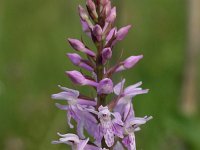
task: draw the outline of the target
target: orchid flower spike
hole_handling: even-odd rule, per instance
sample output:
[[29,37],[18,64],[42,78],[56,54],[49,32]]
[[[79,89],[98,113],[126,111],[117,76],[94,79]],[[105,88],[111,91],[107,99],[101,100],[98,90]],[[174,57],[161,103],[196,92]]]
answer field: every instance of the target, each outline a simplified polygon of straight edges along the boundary
[[[112,76],[117,73],[134,67],[143,57],[143,55],[131,56],[120,62],[115,62],[113,67],[110,66],[109,60],[111,60],[114,55],[114,46],[120,41],[124,40],[131,28],[131,25],[127,25],[120,28],[116,28],[115,23],[117,16],[117,11],[116,7],[111,5],[111,0],[86,0],[86,9],[80,5],[78,7],[78,11],[83,32],[90,38],[93,43],[93,47],[87,45],[81,35],[81,40],[72,38],[68,38],[68,42],[75,52],[66,54],[72,64],[80,68],[79,70],[73,70],[65,72],[67,76],[72,82],[75,88],[77,86],[88,86],[85,88],[90,88],[93,90],[86,89],[83,95],[78,89],[72,89],[60,86],[61,92],[51,95],[52,99],[61,100],[63,104],[56,102],[55,106],[58,108],[66,112],[67,119],[67,123],[70,128],[74,128],[74,124],[76,127],[76,134],[71,133],[63,134],[57,133],[60,137],[59,140],[51,142],[54,144],[64,143],[70,145],[72,150],[136,150],[135,136],[135,132],[139,130],[141,125],[153,118],[151,117],[146,117],[140,118],[135,116],[132,100],[137,95],[148,93],[148,89],[141,89],[142,81],[124,88],[125,79],[116,84],[112,79]],[[89,141],[86,135],[95,140]],[[121,55],[120,57],[112,60],[120,60]],[[71,122],[72,118],[74,122]]]

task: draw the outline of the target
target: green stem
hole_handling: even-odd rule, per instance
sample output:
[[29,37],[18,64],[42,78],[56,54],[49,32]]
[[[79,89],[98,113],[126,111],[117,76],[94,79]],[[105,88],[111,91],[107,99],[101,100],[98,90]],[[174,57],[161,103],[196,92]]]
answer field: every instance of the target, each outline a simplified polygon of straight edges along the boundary
[[[103,39],[100,41],[95,43],[95,44],[97,48],[96,65],[96,69],[97,81],[99,82],[103,79],[104,75],[104,65],[102,63],[102,51],[104,47],[104,39]],[[106,104],[106,95],[102,94],[98,94],[97,92],[97,104],[96,109],[98,109],[101,105],[105,106]],[[96,0],[97,11],[98,15],[98,24],[101,25],[101,18],[99,17],[100,15],[100,0]],[[105,139],[103,138],[101,142],[102,147],[104,148],[108,148],[107,144],[105,143]]]
[[[104,65],[102,63],[102,58],[101,54],[103,47],[103,41],[102,41],[100,42],[99,42],[96,44],[97,48],[97,52],[96,65],[96,69],[97,81],[99,82],[103,79],[104,73]],[[106,101],[105,100],[106,96],[102,94],[97,94],[97,100],[98,98],[97,103],[97,108],[102,105],[104,106],[106,103],[105,103]]]

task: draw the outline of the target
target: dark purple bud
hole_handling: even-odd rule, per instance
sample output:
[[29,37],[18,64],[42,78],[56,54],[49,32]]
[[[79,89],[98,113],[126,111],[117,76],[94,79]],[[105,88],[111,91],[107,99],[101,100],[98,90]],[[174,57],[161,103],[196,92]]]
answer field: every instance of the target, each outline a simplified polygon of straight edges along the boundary
[[130,25],[123,27],[120,29],[119,30],[117,33],[117,40],[119,41],[123,40],[128,33],[128,32],[131,27],[131,25]]
[[102,39],[102,31],[103,33],[101,26],[100,28],[100,24],[99,26],[98,24],[94,26],[93,31],[93,35],[96,37],[97,41],[101,41]]
[[112,52],[111,48],[104,48],[102,52],[102,63],[105,64],[107,60],[109,60],[112,56]]
[[108,78],[103,78],[105,79],[102,79],[99,83],[97,87],[97,93],[100,94],[109,94],[113,92],[113,84],[112,80]]
[[137,56],[131,56],[129,57],[120,64],[122,65],[118,65],[120,66],[114,71],[117,72],[128,69],[132,68],[139,60],[143,58],[143,55],[139,55]]
[[84,53],[94,57],[95,56],[96,56],[94,52],[86,48],[84,44],[80,41],[76,39],[71,39],[69,38],[68,40],[70,44],[75,50],[80,51]]

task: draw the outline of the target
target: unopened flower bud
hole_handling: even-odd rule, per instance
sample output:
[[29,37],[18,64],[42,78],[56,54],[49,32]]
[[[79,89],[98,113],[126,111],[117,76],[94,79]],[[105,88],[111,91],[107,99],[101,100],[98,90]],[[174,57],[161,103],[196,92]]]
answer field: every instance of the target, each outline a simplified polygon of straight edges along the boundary
[[92,1],[94,0],[87,0],[86,2],[87,8],[88,6],[89,11],[91,11],[93,15],[97,20],[98,16],[98,15],[96,11],[96,7],[94,2]]
[[74,65],[79,65],[80,64],[82,59],[81,56],[75,53],[68,53],[67,55],[71,61]]
[[105,64],[107,60],[109,60],[112,56],[112,52],[111,48],[104,48],[102,52],[102,63]]
[[100,28],[100,24],[99,26],[98,24],[94,26],[93,31],[93,35],[96,37],[97,41],[101,41],[102,39],[102,31],[103,33],[101,26]]
[[117,40],[119,41],[123,40],[128,33],[128,32],[131,27],[131,25],[127,25],[129,26],[121,27],[123,28],[119,29],[119,32],[118,30],[116,37],[117,35]]
[[70,44],[75,50],[80,51],[84,53],[94,57],[95,55],[96,54],[92,51],[86,48],[84,44],[80,41],[76,39],[71,39],[69,38],[68,40]]
[[79,51],[80,51],[85,48],[85,45],[80,41],[76,39],[71,39],[69,38],[68,40],[71,46],[75,49]]
[[110,13],[106,19],[106,22],[113,23],[114,23],[114,22],[116,18],[116,7],[113,7],[110,12]]
[[94,81],[87,79],[84,75],[79,72],[75,70],[73,71],[66,71],[66,73],[71,80],[74,84],[84,85],[88,85],[96,87],[98,84]]
[[87,35],[90,37],[91,37],[91,33],[90,28],[88,22],[84,21],[85,20],[80,19],[82,27],[82,29],[86,34]]
[[87,0],[86,3],[86,4],[91,11],[97,10],[96,9],[96,7],[93,1],[94,0]]
[[108,2],[103,6],[103,10],[102,13],[103,13],[105,18],[107,18],[111,11],[111,2],[110,1]]
[[66,73],[72,81],[73,83],[78,84],[85,85],[86,83],[86,79],[80,72],[76,71],[67,71]]
[[97,93],[100,94],[109,94],[113,92],[113,84],[112,80],[108,78],[103,78],[105,79],[102,79],[99,83],[97,87]]
[[114,28],[112,28],[106,37],[106,43],[107,43],[111,40],[113,36],[116,37],[117,29],[115,26]]
[[85,10],[80,4],[78,7],[79,14],[81,18],[81,19],[85,21],[89,19],[88,15]]
[[114,71],[117,72],[128,69],[132,68],[139,60],[143,58],[143,55],[139,55],[137,56],[131,56],[129,57],[121,63],[121,65]]
[[81,57],[81,56],[75,53],[68,53],[67,55],[73,64],[77,66],[81,67],[89,71],[93,71],[94,70],[91,66],[86,63],[85,62]]

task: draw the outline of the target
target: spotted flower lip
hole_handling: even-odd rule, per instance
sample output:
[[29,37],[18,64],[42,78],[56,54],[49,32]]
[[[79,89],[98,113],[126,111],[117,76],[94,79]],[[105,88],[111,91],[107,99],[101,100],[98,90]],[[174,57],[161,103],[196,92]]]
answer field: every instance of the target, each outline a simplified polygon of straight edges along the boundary
[[[113,146],[114,142],[115,135],[121,138],[125,137],[123,135],[123,126],[124,124],[121,119],[121,115],[117,112],[113,113],[110,112],[107,106],[100,106],[98,109],[98,111],[92,110],[87,110],[97,115],[100,121],[98,127],[94,136],[96,140],[97,143],[100,144],[103,137],[105,140],[105,142],[109,148],[110,147]],[[112,120],[112,116],[114,117]]]

